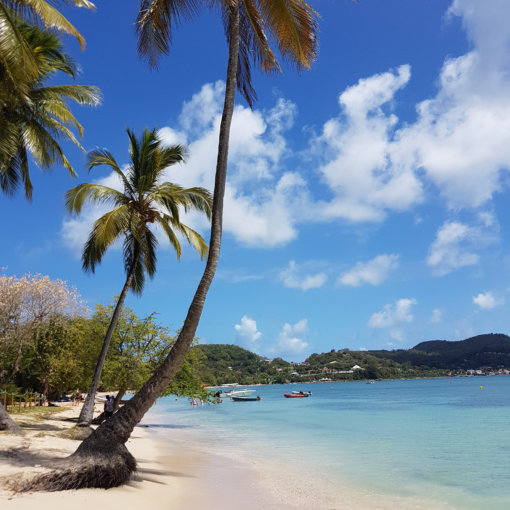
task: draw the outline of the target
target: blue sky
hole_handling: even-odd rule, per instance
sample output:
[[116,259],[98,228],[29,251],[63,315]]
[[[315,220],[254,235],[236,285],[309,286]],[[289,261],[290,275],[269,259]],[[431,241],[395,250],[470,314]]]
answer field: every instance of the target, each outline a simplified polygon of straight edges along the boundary
[[[311,71],[299,74],[284,65],[284,74],[270,77],[255,73],[254,82],[259,98],[252,110],[238,97],[232,130],[221,261],[197,333],[203,343],[235,343],[263,355],[299,361],[311,353],[339,349],[408,348],[426,339],[456,340],[487,332],[508,333],[510,275],[508,202],[510,151],[510,4],[504,0],[359,0],[316,0],[311,3],[321,15],[319,56]],[[104,93],[100,108],[72,108],[85,128],[84,148],[107,147],[120,163],[127,163],[127,126],[136,132],[157,126],[167,143],[186,142],[190,153],[188,164],[168,170],[168,181],[212,188],[226,61],[226,46],[219,16],[210,11],[176,28],[170,54],[154,72],[137,56],[134,31],[137,3],[117,0],[98,1],[96,13],[70,8],[66,14],[88,41],[83,53],[72,38],[65,45],[83,69],[77,83],[97,85]],[[63,194],[72,186],[89,181],[117,184],[105,167],[87,174],[84,154],[66,144],[70,160],[80,174],[74,182],[61,167],[48,174],[31,167],[35,190],[32,204],[19,193],[15,198],[0,197],[4,244],[0,260],[4,274],[43,273],[75,286],[89,306],[111,301],[125,282],[120,249],[111,249],[94,276],[81,272],[80,250],[99,210],[87,207],[79,218],[65,214]],[[162,323],[179,329],[204,265],[189,247],[179,263],[166,243],[160,243],[157,277],[147,284],[142,298],[130,296],[126,303],[141,315],[156,311]],[[207,236],[207,225],[196,215],[186,221]]]

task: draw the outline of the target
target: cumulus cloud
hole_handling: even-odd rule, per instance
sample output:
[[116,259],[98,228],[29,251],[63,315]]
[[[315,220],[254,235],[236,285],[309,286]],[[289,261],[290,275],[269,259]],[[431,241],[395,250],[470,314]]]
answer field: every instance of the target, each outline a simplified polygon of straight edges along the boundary
[[427,264],[432,267],[434,274],[440,276],[447,274],[459,268],[471,265],[477,264],[479,260],[479,256],[472,252],[476,242],[476,240],[480,238],[479,231],[475,228],[459,222],[454,221],[444,223],[437,232],[437,236],[430,248],[427,260]]
[[368,326],[372,328],[390,328],[399,324],[412,322],[414,318],[411,312],[412,305],[418,304],[414,298],[404,298],[395,302],[395,305],[389,304],[384,305],[383,310],[375,313],[371,316],[368,322]]
[[476,296],[472,298],[473,303],[480,307],[481,309],[488,310],[504,304],[504,299],[496,297],[492,294],[493,293],[489,291],[484,293],[480,293]]
[[257,325],[256,321],[245,315],[241,319],[241,323],[234,326],[236,333],[236,337],[237,343],[246,347],[253,349],[257,341],[263,334],[257,330]]
[[270,354],[286,357],[291,357],[302,353],[308,346],[306,339],[308,332],[308,328],[307,319],[302,319],[293,325],[285,323],[279,335],[276,343],[270,350]]
[[510,146],[507,135],[510,130],[510,55],[507,49],[510,45],[510,30],[504,21],[510,13],[510,4],[505,0],[494,0],[489,6],[477,0],[455,0],[449,11],[450,16],[460,17],[473,49],[467,54],[445,60],[439,75],[437,94],[417,104],[417,120],[403,126],[391,110],[392,103],[398,100],[398,93],[411,79],[411,70],[408,65],[363,79],[340,94],[340,115],[325,122],[321,135],[314,142],[326,156],[326,162],[319,167],[325,182],[335,194],[333,199],[322,204],[322,215],[331,218],[343,218],[355,221],[380,221],[389,210],[406,210],[424,200],[424,187],[431,181],[450,207],[478,207],[492,198],[495,193],[503,189],[502,173],[510,168]]
[[350,270],[341,275],[338,279],[336,283],[343,285],[358,287],[365,283],[373,285],[379,285],[388,278],[390,272],[394,270],[398,267],[399,255],[393,254],[383,254],[377,256],[373,259],[365,263],[359,262]]
[[327,278],[326,274],[322,272],[311,274],[303,274],[307,271],[309,264],[302,266],[297,265],[294,260],[291,260],[287,268],[280,272],[279,278],[287,288],[298,288],[302,290],[307,290],[321,287],[326,282]]
[[325,182],[335,195],[331,201],[321,203],[318,212],[324,219],[342,218],[354,221],[382,221],[387,210],[401,211],[422,200],[422,186],[412,169],[407,167],[393,157],[393,134],[398,120],[395,115],[386,113],[383,107],[392,101],[395,94],[408,83],[410,76],[410,66],[404,65],[393,71],[383,73],[359,80],[357,84],[346,89],[339,97],[341,112],[339,117],[331,119],[324,124],[321,135],[314,140],[315,149],[326,155],[326,161],[319,169]]

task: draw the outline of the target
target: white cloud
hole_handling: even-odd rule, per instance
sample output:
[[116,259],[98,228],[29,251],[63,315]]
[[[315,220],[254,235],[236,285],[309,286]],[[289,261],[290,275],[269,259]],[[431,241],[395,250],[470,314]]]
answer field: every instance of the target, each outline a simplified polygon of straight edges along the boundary
[[[384,305],[383,310],[375,313],[371,316],[368,322],[368,326],[372,328],[390,328],[399,324],[413,322],[413,316],[411,313],[411,307],[418,302],[413,298],[404,298],[395,302],[395,305],[388,304]],[[398,331],[395,329],[395,336],[399,335]]]
[[302,353],[308,346],[306,339],[308,332],[308,328],[307,319],[302,319],[293,325],[285,323],[279,335],[276,344],[268,351],[272,354],[284,357],[291,357]]
[[430,248],[427,264],[433,268],[434,274],[441,276],[449,273],[456,269],[478,263],[479,256],[471,251],[480,237],[479,231],[475,228],[462,223],[453,221],[444,223],[438,231],[435,239]]
[[485,293],[480,293],[476,296],[472,298],[473,303],[480,307],[482,309],[488,310],[504,304],[504,299],[496,297],[489,291]]
[[442,311],[439,309],[434,309],[429,320],[430,323],[440,323],[442,320]]
[[475,0],[454,0],[449,15],[460,17],[473,49],[467,54],[445,60],[439,75],[437,94],[417,105],[417,121],[403,126],[389,108],[399,90],[407,85],[411,77],[410,67],[404,64],[395,71],[378,74],[361,80],[340,95],[341,115],[325,122],[322,133],[314,142],[326,159],[320,170],[335,196],[331,201],[321,204],[324,217],[349,219],[353,221],[381,221],[389,210],[407,210],[424,199],[424,185],[432,182],[450,207],[479,207],[503,189],[502,171],[508,172],[510,165],[510,146],[507,134],[510,130],[510,55],[510,31],[505,21],[510,15],[510,3],[506,0],[494,0],[489,4]]
[[337,281],[338,284],[358,287],[365,283],[373,285],[379,285],[388,278],[390,272],[398,268],[399,255],[393,254],[383,254],[377,256],[373,259],[365,263],[359,262],[350,270],[340,276]]
[[237,343],[244,346],[248,348],[254,348],[258,339],[261,337],[262,333],[257,330],[257,325],[256,321],[245,315],[241,319],[241,323],[235,325]]
[[496,0],[486,3],[475,0],[455,0],[449,13],[460,17],[473,47],[470,53],[445,61],[440,76],[437,96],[418,105],[419,121],[400,133],[401,143],[414,153],[416,165],[424,169],[427,175],[438,187],[441,193],[451,206],[476,207],[492,198],[493,194],[502,189],[500,174],[502,169],[508,170],[510,159],[510,149],[506,135],[510,128],[510,77],[508,72],[510,57],[507,49],[510,43],[510,33],[505,18],[510,15],[510,4],[505,0]]
[[311,264],[307,264],[303,266],[298,266],[294,260],[291,260],[287,268],[280,272],[279,277],[286,287],[293,288],[298,288],[302,290],[307,290],[321,287],[326,282],[327,278],[326,274],[322,272],[311,274],[303,274]]
[[387,210],[401,211],[422,200],[422,186],[412,170],[393,158],[392,135],[398,120],[395,115],[385,113],[382,107],[389,103],[397,91],[406,85],[410,78],[410,67],[404,64],[394,72],[388,72],[372,76],[361,80],[355,85],[345,90],[339,97],[339,102],[342,109],[341,115],[326,122],[323,127],[322,134],[313,141],[316,151],[326,155],[326,161],[320,168],[324,181],[336,195],[330,202],[321,203],[317,213],[325,219],[342,218],[354,221],[382,221]]

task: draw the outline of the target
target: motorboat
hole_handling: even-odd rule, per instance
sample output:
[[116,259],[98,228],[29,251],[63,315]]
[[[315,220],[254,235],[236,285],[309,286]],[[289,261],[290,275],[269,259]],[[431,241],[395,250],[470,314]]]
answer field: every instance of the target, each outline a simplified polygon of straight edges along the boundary
[[237,402],[257,401],[260,401],[262,397],[258,396],[254,397],[250,396],[233,396],[231,397],[232,401]]
[[289,398],[303,398],[308,397],[313,393],[310,391],[305,391],[307,392],[299,391],[293,391],[290,393],[284,393],[284,397]]
[[238,383],[233,383],[231,384],[225,384],[220,387],[220,394],[217,396],[221,399],[225,398],[242,397],[249,397],[251,393],[253,393],[257,390],[251,389],[238,389]]

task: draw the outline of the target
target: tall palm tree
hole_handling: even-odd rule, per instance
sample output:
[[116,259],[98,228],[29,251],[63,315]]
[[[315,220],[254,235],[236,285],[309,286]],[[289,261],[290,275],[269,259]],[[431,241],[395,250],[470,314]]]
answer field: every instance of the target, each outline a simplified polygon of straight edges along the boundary
[[[275,41],[284,57],[300,68],[308,68],[315,57],[317,24],[317,14],[304,0],[203,0],[203,6],[212,5],[221,11],[228,43],[228,58],[224,106],[220,126],[208,259],[202,276],[175,344],[167,357],[155,373],[130,401],[82,442],[75,453],[68,459],[66,468],[37,478],[24,487],[28,490],[54,490],[85,487],[111,487],[125,483],[136,467],[136,461],[124,445],[135,426],[176,374],[194,338],[208,291],[213,279],[219,258],[222,230],[223,201],[225,188],[230,127],[237,88],[249,102],[255,98],[250,75],[250,56],[267,72],[279,69],[276,59],[269,45],[268,35]],[[143,0],[138,23],[140,38],[139,50],[154,64],[158,55],[168,51],[173,23],[195,14],[201,4],[198,0]]]
[[[70,140],[83,150],[72,130],[74,126],[81,137],[83,128],[73,115],[67,101],[72,100],[82,105],[98,105],[100,100],[100,92],[96,87],[80,85],[63,85],[43,86],[59,71],[75,78],[77,67],[74,61],[64,52],[62,43],[54,33],[20,22],[14,23],[22,39],[31,50],[36,63],[37,73],[34,79],[24,73],[23,68],[18,68],[16,72],[19,79],[13,81],[0,60],[0,189],[7,194],[13,194],[19,185],[23,184],[26,198],[31,199],[32,193],[32,185],[29,173],[29,154],[44,169],[49,169],[54,163],[60,163],[74,176],[74,170],[56,139],[61,138]],[[26,94],[19,94],[19,82],[27,85]]]
[[79,214],[86,200],[113,205],[113,209],[102,216],[95,222],[82,254],[83,270],[94,272],[109,247],[119,239],[123,239],[123,254],[126,279],[115,308],[103,342],[102,350],[98,359],[93,379],[79,418],[79,424],[88,425],[92,421],[95,397],[105,359],[113,333],[118,322],[126,295],[129,289],[139,295],[143,291],[146,273],[152,279],[156,270],[156,249],[158,242],[149,226],[154,223],[159,225],[180,259],[182,248],[176,233],[181,234],[196,250],[202,258],[207,254],[208,248],[206,243],[198,233],[181,222],[179,209],[202,211],[210,218],[212,197],[209,191],[201,187],[183,188],[176,184],[161,181],[163,171],[170,166],[184,161],[185,149],[180,145],[164,147],[155,130],[145,130],[139,140],[128,128],[130,162],[126,171],[122,171],[114,157],[105,149],[92,151],[88,156],[88,170],[100,165],[108,165],[119,178],[123,187],[123,192],[103,185],[87,183],[74,187],[66,193],[66,205],[69,211]]

